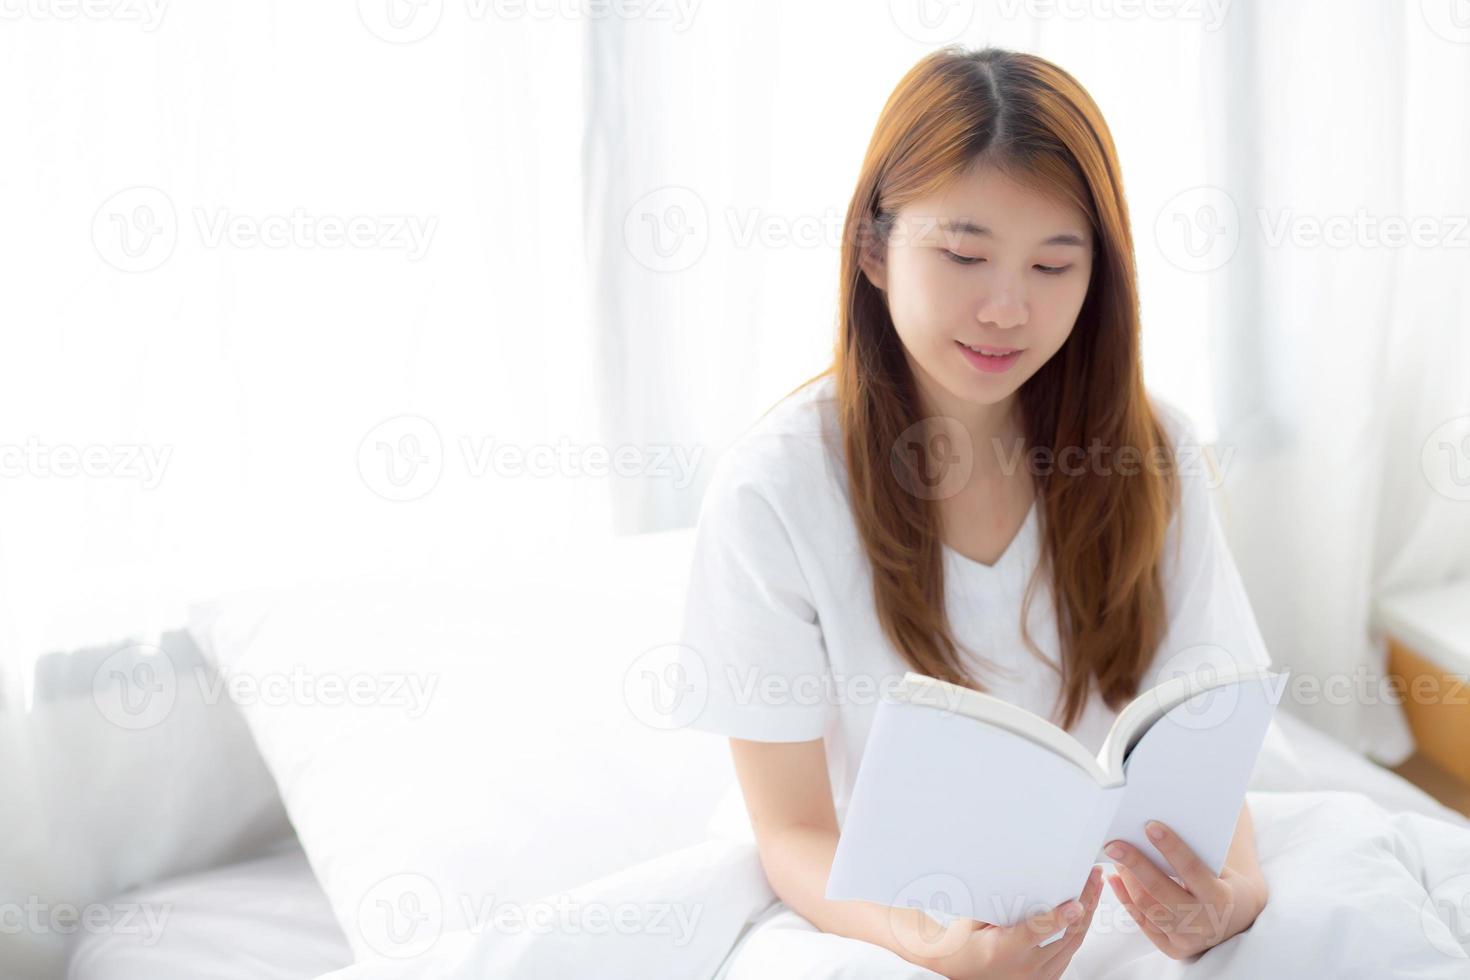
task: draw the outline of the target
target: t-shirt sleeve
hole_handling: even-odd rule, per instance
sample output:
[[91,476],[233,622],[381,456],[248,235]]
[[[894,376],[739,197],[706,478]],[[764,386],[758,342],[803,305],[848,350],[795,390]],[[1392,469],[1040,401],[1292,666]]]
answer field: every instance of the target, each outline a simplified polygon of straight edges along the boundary
[[731,451],[722,456],[702,501],[685,601],[678,657],[697,697],[700,687],[706,700],[688,726],[743,739],[778,742],[808,741],[823,737],[826,720],[828,661],[817,610],[792,538],[760,476],[771,461]]
[[1168,623],[1165,635],[1139,688],[1143,691],[1174,676],[1270,665],[1271,660],[1217,515],[1211,493],[1214,471],[1188,418],[1176,409],[1163,405],[1160,415],[1166,429],[1172,435],[1180,479],[1180,505],[1167,537],[1164,564],[1164,590]]

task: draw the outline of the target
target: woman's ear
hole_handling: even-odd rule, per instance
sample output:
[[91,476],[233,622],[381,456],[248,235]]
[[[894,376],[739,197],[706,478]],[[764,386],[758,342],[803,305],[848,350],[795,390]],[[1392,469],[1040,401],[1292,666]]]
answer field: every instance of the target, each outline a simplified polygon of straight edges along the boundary
[[886,275],[887,270],[885,253],[886,249],[882,243],[860,249],[858,260],[861,269],[872,284],[881,291],[886,293],[887,284]]

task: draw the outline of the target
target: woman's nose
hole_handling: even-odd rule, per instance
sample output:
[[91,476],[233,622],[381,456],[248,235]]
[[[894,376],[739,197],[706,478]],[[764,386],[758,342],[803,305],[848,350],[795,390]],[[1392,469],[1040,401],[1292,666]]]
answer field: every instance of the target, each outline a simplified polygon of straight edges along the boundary
[[1008,329],[1025,324],[1028,314],[1024,297],[1017,290],[1007,289],[999,292],[992,292],[981,304],[977,312],[977,318],[983,323],[991,325],[998,329]]

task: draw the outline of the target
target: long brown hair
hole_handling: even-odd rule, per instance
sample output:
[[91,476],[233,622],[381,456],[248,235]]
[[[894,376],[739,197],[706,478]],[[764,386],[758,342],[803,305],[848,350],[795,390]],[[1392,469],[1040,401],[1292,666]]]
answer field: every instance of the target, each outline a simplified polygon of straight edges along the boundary
[[1018,391],[1026,448],[1049,447],[1053,461],[1068,447],[1135,448],[1140,459],[1160,461],[1124,477],[1086,466],[1035,472],[1043,545],[1022,606],[1022,634],[1033,656],[1043,659],[1025,625],[1038,573],[1049,573],[1061,647],[1063,727],[1070,728],[1084,710],[1093,679],[1105,703],[1115,711],[1132,699],[1167,623],[1160,568],[1169,519],[1178,500],[1178,481],[1167,435],[1149,404],[1142,377],[1133,244],[1116,153],[1099,108],[1072,75],[1036,56],[991,48],[969,51],[951,45],[922,58],[900,81],[878,119],[847,214],[842,249],[837,339],[832,364],[814,379],[834,375],[854,518],[872,569],[875,606],[884,631],[914,670],[984,691],[962,664],[946,611],[939,515],[934,500],[907,490],[924,474],[902,472],[909,455],[893,453],[903,433],[922,417],[914,382],[882,293],[860,269],[860,251],[884,244],[895,215],[905,204],[934,192],[981,159],[1041,191],[1071,202],[1089,217],[1098,246],[1086,297],[1068,341]]

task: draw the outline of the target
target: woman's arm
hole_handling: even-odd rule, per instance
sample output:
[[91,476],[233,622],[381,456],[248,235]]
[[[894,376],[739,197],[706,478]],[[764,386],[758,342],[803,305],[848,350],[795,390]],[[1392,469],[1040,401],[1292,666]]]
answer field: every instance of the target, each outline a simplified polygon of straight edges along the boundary
[[890,909],[868,902],[833,902],[823,897],[839,835],[822,739],[791,744],[731,739],[732,753],[767,878],[780,900],[825,932],[860,939],[889,948],[912,962],[929,967],[926,957],[939,951],[925,949],[937,938],[938,926],[917,910]]
[[[959,918],[943,928],[918,909],[893,908],[869,902],[826,900],[825,891],[839,836],[823,741],[772,743],[731,738],[732,753],[766,877],[781,901],[823,931],[884,946],[907,960],[948,977],[980,976],[991,966],[1011,969],[1014,976],[1055,975],[1081,944],[1100,896],[1102,875],[1091,876],[1079,902],[1074,900],[1009,927],[994,927]],[[1041,948],[1037,944],[1065,927],[1068,935]],[[1077,906],[1078,918],[1066,918],[1070,906]]]

